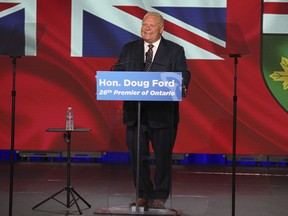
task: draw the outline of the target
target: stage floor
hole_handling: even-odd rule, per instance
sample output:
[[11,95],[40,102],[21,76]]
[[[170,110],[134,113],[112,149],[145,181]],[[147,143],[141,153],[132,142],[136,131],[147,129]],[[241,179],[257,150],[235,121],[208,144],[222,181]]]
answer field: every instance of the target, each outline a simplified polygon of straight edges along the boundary
[[[173,165],[173,175],[172,194],[166,204],[167,208],[180,211],[182,216],[232,216],[232,183],[231,167],[216,165]],[[33,207],[63,188],[67,185],[67,169],[65,162],[16,162],[14,170],[13,211],[14,216],[35,216],[80,215],[75,205],[68,208],[52,198],[32,211]],[[90,209],[81,199],[77,201],[84,216],[100,215],[95,213],[100,209],[125,208],[135,200],[135,192],[131,179],[130,166],[126,164],[73,163],[71,163],[71,184],[80,196],[91,205]],[[288,167],[237,167],[236,183],[235,210],[236,215],[251,216],[287,216],[288,212]],[[9,162],[0,162],[0,209],[1,215],[8,215],[9,207],[9,197],[10,167]],[[67,199],[67,194],[65,190],[56,197],[66,203]]]

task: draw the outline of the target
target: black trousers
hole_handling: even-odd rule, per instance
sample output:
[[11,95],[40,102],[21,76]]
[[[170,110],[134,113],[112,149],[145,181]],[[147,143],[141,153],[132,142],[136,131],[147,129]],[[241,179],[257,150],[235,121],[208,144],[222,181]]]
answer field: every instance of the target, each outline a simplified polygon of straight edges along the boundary
[[[176,137],[178,125],[162,128],[153,128],[146,124],[141,124],[140,129],[139,161],[139,197],[149,199],[160,199],[166,201],[169,196],[170,192],[171,185],[172,159],[172,152]],[[137,145],[138,129],[137,125],[126,127],[126,142],[130,153],[133,175],[135,188],[136,187],[137,173]],[[150,141],[154,152],[155,158],[155,166],[154,181],[151,180],[150,171],[150,151],[149,147]]]

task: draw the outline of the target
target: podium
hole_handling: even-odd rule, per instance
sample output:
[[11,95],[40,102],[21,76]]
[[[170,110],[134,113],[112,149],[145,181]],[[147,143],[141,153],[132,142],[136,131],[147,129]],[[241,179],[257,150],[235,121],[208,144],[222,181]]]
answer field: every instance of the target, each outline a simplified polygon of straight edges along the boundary
[[[142,206],[138,206],[137,201],[139,197],[140,165],[140,128],[142,103],[147,101],[164,102],[182,101],[182,72],[170,72],[148,71],[150,72],[142,71],[98,71],[96,75],[96,99],[106,101],[133,101],[137,103],[137,111],[134,112],[137,116],[137,140],[135,140],[136,147],[135,152],[136,157],[135,162],[136,168],[135,187],[136,191],[135,202],[125,204],[112,207],[110,206],[102,208],[97,208],[94,212],[95,215],[151,215],[158,216],[162,215],[171,216],[180,216],[182,212],[171,208],[157,208],[148,204],[147,208]],[[172,164],[171,164],[170,170],[172,173]],[[145,157],[146,160],[149,159]]]
[[[71,146],[71,137],[72,133],[79,132],[88,132],[92,130],[89,128],[76,128],[73,130],[67,130],[64,128],[49,128],[45,131],[48,132],[59,132],[63,133],[63,136],[64,140],[67,144],[67,173],[66,186],[62,189],[58,191],[32,208],[33,210],[51,199],[52,199],[69,208],[75,204],[78,210],[79,214],[83,214],[79,206],[78,201],[79,200],[83,201],[86,205],[87,205],[89,209],[91,206],[83,197],[81,197],[79,193],[77,193],[73,186],[71,186],[70,172],[71,166],[71,158],[70,154]],[[67,192],[66,201],[66,203],[63,202],[57,199],[56,196],[65,191]]]

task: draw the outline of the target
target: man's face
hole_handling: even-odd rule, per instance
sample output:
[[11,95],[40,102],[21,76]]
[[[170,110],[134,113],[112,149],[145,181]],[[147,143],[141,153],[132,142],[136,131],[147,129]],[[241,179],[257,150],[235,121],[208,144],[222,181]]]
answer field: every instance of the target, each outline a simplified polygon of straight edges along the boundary
[[157,41],[161,36],[162,33],[164,29],[164,27],[160,27],[158,18],[156,16],[150,15],[143,19],[142,24],[141,31],[141,35],[145,42],[146,41],[148,43],[153,43]]

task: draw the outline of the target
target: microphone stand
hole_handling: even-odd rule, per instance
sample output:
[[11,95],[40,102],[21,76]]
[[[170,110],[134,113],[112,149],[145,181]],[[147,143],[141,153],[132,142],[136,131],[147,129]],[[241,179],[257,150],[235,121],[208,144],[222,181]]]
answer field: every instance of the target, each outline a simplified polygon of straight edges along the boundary
[[237,117],[237,70],[238,58],[242,56],[239,54],[229,54],[229,57],[234,58],[234,86],[233,105],[233,139],[232,158],[232,216],[235,216],[235,200],[236,182],[236,135]]
[[[141,101],[138,101],[137,120],[137,150],[136,155],[137,153],[136,159],[137,157],[136,166],[136,197],[135,208],[135,212],[139,213],[141,209],[142,212],[142,210],[138,204],[139,196],[140,192],[139,191],[139,187],[140,163],[140,142],[141,124]],[[113,65],[110,69],[110,71],[114,71],[116,66],[124,66],[122,65],[133,63],[137,61],[134,59],[126,61],[120,62],[119,62]],[[161,64],[155,63],[155,64],[159,65],[163,67],[167,67],[166,66]],[[146,52],[146,58],[147,60],[147,55],[148,53]],[[153,64],[154,64],[154,62],[149,62]],[[145,68],[145,63],[144,66]]]
[[141,101],[138,101],[138,105],[137,122],[137,157],[136,180],[136,212],[139,212],[138,199],[139,201],[139,181],[140,169],[139,171],[140,166],[139,163],[140,163],[139,159],[140,155],[140,140],[141,122]]
[[[140,140],[141,122],[141,101],[138,101],[137,120],[137,145],[136,160],[137,158],[136,165],[136,195],[135,208],[135,212],[140,212],[140,208],[138,204],[139,196],[139,184],[140,166],[139,158],[140,156]],[[115,67],[120,66],[127,64],[129,64],[134,62],[137,60],[129,60],[127,61],[119,62],[113,65],[110,69],[110,71],[114,71],[115,69]]]
[[14,150],[15,132],[15,111],[16,93],[16,59],[22,57],[20,56],[11,56],[12,60],[13,67],[13,71],[12,90],[12,105],[11,124],[11,140],[10,159],[10,181],[9,200],[9,216],[12,216],[13,202],[13,191],[14,173]]

